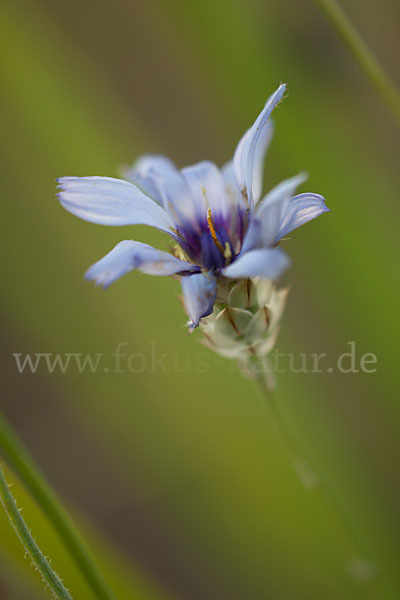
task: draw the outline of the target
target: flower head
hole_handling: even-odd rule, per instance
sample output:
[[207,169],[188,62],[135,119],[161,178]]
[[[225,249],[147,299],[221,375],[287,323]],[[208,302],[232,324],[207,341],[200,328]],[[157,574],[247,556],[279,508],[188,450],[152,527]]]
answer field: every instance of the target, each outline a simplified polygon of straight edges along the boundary
[[126,180],[103,177],[63,177],[58,180],[60,190],[58,197],[64,208],[82,219],[104,225],[149,225],[167,233],[174,243],[173,252],[165,252],[143,243],[129,240],[123,241],[87,271],[86,277],[105,288],[126,273],[135,269],[154,275],[175,276],[181,279],[185,307],[189,317],[189,328],[197,327],[201,319],[212,313],[217,294],[229,288],[229,282],[256,278],[276,280],[290,264],[285,252],[277,246],[282,237],[303,224],[328,210],[322,196],[310,193],[295,195],[296,188],[306,179],[303,173],[280,183],[262,198],[262,180],[264,157],[272,135],[271,113],[282,98],[286,87],[283,83],[269,99],[254,124],[244,135],[237,146],[233,160],[220,169],[212,162],[204,161],[180,170],[167,158],[154,155],[142,156],[125,174]]

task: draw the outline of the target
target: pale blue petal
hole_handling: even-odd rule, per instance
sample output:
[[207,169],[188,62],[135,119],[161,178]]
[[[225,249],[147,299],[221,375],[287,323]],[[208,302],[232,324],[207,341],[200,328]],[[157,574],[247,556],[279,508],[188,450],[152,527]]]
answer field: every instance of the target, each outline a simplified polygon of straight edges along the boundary
[[255,217],[251,219],[245,236],[241,253],[247,252],[249,250],[254,248],[267,247],[274,245],[277,235],[281,228],[282,222],[287,210],[290,200],[296,189],[306,178],[306,174],[300,174],[278,184],[260,201],[255,210]]
[[233,161],[230,161],[222,167],[221,172],[223,179],[225,187],[225,192],[228,198],[230,204],[232,208],[238,206],[242,206],[244,211],[246,207],[243,196],[240,190],[236,179],[234,170]]
[[268,120],[261,133],[255,148],[253,169],[252,190],[252,197],[254,205],[258,202],[261,197],[263,186],[263,180],[265,157],[272,138],[274,129],[272,120]]
[[279,248],[272,249],[256,249],[239,256],[233,263],[222,270],[222,274],[230,278],[237,279],[259,277],[277,280],[290,264],[290,260],[284,251]]
[[[268,100],[264,108],[253,125],[240,140],[234,155],[234,163],[235,175],[240,189],[245,196],[247,196],[250,208],[253,206],[253,199],[254,193],[253,186],[254,170],[255,166],[259,177],[260,157],[263,153],[263,147],[268,139],[268,135],[265,131],[265,127],[268,127],[267,122],[273,110],[282,98],[286,88],[286,84],[281,84]],[[255,192],[259,192],[260,185],[258,181]],[[258,148],[259,141],[261,146]]]
[[180,260],[168,253],[158,250],[147,244],[130,240],[126,240],[119,243],[105,256],[89,268],[85,276],[88,280],[93,280],[98,284],[105,288],[125,274],[136,269],[148,274],[166,276],[178,273],[185,273],[198,270],[198,267]]
[[233,159],[233,165],[235,176],[239,189],[244,197],[250,196],[249,190],[247,184],[247,180],[246,173],[247,175],[246,162],[248,157],[248,153],[247,148],[248,148],[249,138],[251,134],[251,129],[248,129],[242,137],[239,142],[236,148]]
[[261,246],[261,239],[262,241],[261,232],[262,224],[260,220],[255,217],[254,214],[250,213],[248,225],[246,231],[240,251],[241,256],[249,251]]
[[144,155],[139,157],[132,167],[124,171],[124,177],[137,185],[148,195],[167,209],[176,199],[187,193],[187,189],[183,178],[180,172],[171,160],[161,155]]
[[261,223],[261,246],[266,247],[274,243],[277,234],[280,229],[283,217],[286,213],[290,201],[298,186],[302,184],[308,177],[304,172],[284,181],[275,186],[259,203],[255,212],[256,217]]
[[225,192],[224,180],[220,171],[215,164],[209,161],[203,161],[194,165],[183,168],[181,172],[185,180],[190,191],[194,210],[197,216],[204,218],[207,214],[207,209],[210,208],[213,214],[217,213],[225,216],[229,215],[231,205]]
[[[253,207],[258,202],[261,196],[263,185],[264,163],[267,150],[273,135],[273,121],[268,120],[263,128],[255,145],[251,184],[252,193],[247,195],[252,197]],[[239,143],[235,156],[236,158],[236,169],[241,168],[238,164],[239,157],[243,156],[243,150],[251,134],[251,130],[248,130]],[[243,190],[243,180],[241,183],[241,187]],[[236,184],[237,189],[239,189],[238,184]]]
[[57,180],[61,191],[57,195],[63,207],[73,214],[85,220],[95,223],[106,225],[131,225],[138,224],[151,226],[169,233],[174,226],[174,222],[164,209],[146,195],[135,185],[126,181],[107,177],[62,177]]
[[216,294],[216,279],[210,274],[199,273],[182,278],[182,284],[183,296],[185,308],[190,320],[189,327],[193,328],[197,327],[201,318],[207,316],[212,312]]
[[311,193],[303,193],[293,197],[290,201],[282,220],[281,226],[276,238],[277,241],[290,232],[311,220],[330,210],[325,204],[325,200],[322,195]]

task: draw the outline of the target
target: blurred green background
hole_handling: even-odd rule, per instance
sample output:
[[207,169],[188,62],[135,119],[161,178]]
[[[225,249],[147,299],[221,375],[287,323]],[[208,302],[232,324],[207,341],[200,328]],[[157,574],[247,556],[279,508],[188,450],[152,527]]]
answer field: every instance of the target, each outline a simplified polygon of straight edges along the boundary
[[[375,599],[383,572],[391,582],[392,598],[400,597],[399,376],[399,291],[398,244],[399,136],[388,113],[311,0],[130,1],[2,0],[0,7],[0,100],[3,221],[1,291],[2,409],[80,525],[121,599],[259,600]],[[294,262],[286,280],[293,285],[278,345],[280,353],[327,353],[322,373],[288,373],[278,375],[278,395],[326,469],[368,542],[377,565],[377,577],[370,581],[354,566],[357,553],[337,516],[315,490],[306,489],[299,481],[274,423],[264,417],[255,390],[230,363],[212,355],[198,343],[201,336],[187,334],[176,281],[132,273],[104,292],[83,280],[83,271],[121,239],[134,238],[163,246],[163,237],[143,228],[107,228],[86,223],[64,212],[54,198],[57,175],[118,175],[120,167],[144,152],[164,152],[182,166],[207,158],[223,164],[280,81],[288,82],[288,96],[275,115],[276,131],[266,170],[267,187],[305,168],[310,174],[306,189],[324,194],[333,212],[295,232],[286,247]],[[388,1],[343,0],[342,4],[398,83],[400,4]],[[47,597],[4,516],[0,513],[0,599],[22,599]],[[75,596],[81,600],[93,598],[47,521],[11,473],[7,474],[34,535]],[[34,373],[19,373],[12,353],[103,354],[97,373],[70,368],[49,373],[44,364]],[[355,340],[357,364],[364,353],[376,354],[376,373],[326,371]],[[128,357],[122,358],[122,373],[114,373],[113,352],[124,341],[121,351],[134,356],[128,369]]]

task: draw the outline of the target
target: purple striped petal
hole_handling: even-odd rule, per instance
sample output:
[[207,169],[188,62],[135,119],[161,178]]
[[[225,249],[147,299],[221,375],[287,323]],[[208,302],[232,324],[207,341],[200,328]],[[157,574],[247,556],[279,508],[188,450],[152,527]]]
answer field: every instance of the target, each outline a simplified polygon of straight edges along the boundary
[[166,276],[179,273],[197,272],[199,268],[189,263],[180,260],[168,253],[158,250],[147,244],[130,240],[126,240],[119,243],[105,256],[89,268],[85,276],[88,280],[92,280],[105,288],[125,274],[136,269],[148,274]]
[[141,191],[136,185],[123,180],[106,177],[62,177],[57,180],[61,191],[58,193],[58,197],[64,208],[73,214],[85,220],[95,223],[106,225],[133,225],[138,224],[151,226],[169,233],[174,226],[173,221],[164,209]]
[[277,280],[290,264],[290,260],[284,251],[279,248],[272,249],[260,249],[252,250],[240,256],[233,263],[222,270],[222,274],[230,278],[237,279],[259,277]]
[[132,167],[124,171],[124,177],[138,186],[148,195],[166,209],[173,205],[176,199],[188,194],[186,185],[181,173],[170,159],[161,155],[143,155],[136,160]]
[[[233,159],[236,179],[240,189],[248,198],[250,208],[252,208],[254,201],[253,199],[254,195],[253,184],[255,167],[259,178],[259,158],[263,153],[263,147],[268,139],[268,135],[265,129],[268,125],[267,122],[273,110],[282,98],[286,88],[286,84],[281,84],[268,100],[264,108],[251,128],[245,134],[240,141],[238,145]],[[256,192],[259,192],[259,186],[256,182]],[[260,149],[257,144],[261,145]]]
[[258,247],[267,248],[274,245],[284,217],[291,198],[296,189],[306,178],[306,174],[300,174],[276,185],[259,203],[256,207],[254,217],[250,220],[243,244],[241,254]]
[[284,236],[293,230],[301,226],[307,222],[319,216],[325,212],[329,212],[331,210],[325,205],[325,200],[322,195],[311,193],[303,193],[293,197],[290,201],[283,216],[280,228],[275,241],[279,240]]
[[216,279],[210,274],[199,273],[182,278],[182,289],[185,308],[190,320],[189,327],[193,329],[198,326],[200,319],[208,315],[213,311],[213,307],[216,295]]
[[192,201],[193,214],[197,215],[197,219],[204,219],[207,214],[207,210],[209,207],[214,215],[218,214],[228,217],[231,206],[225,191],[224,181],[221,173],[215,164],[209,161],[203,161],[193,165],[183,168],[181,172],[189,188]]
[[273,136],[274,129],[272,120],[268,120],[265,126],[261,132],[255,149],[253,167],[252,190],[252,195],[254,206],[258,202],[261,197],[263,188],[263,179],[265,158],[269,146]]

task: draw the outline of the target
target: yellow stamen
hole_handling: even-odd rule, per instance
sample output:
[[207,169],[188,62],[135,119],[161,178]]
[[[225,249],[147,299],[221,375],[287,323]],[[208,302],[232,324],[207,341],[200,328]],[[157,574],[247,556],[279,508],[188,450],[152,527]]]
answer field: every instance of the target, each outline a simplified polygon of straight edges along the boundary
[[182,235],[181,234],[176,228],[172,227],[170,227],[170,230],[176,235],[180,238],[182,239]]
[[230,264],[232,256],[231,246],[230,246],[229,242],[226,242],[225,244],[224,255],[226,262],[227,265]]
[[186,254],[182,248],[177,244],[173,246],[172,251],[174,256],[179,259],[183,261],[188,262],[188,258]]
[[207,213],[207,221],[212,238],[215,244],[220,251],[223,255],[225,254],[225,250],[220,241],[218,240],[215,229],[212,219],[212,215],[211,210],[212,209],[208,208]]

